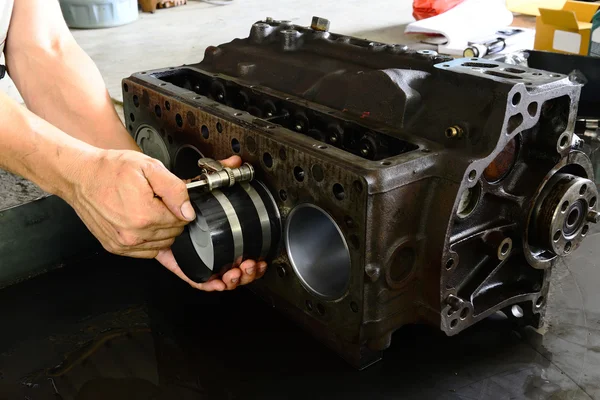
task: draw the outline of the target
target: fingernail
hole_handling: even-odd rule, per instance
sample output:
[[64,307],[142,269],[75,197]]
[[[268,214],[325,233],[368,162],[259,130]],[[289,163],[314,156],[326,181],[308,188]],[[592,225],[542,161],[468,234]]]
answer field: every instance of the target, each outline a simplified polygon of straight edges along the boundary
[[262,273],[266,270],[267,266],[265,265],[266,266],[261,266],[259,269],[260,273]]
[[181,211],[185,219],[192,222],[196,217],[196,215],[193,206],[192,206],[190,201],[186,201],[181,207]]
[[253,267],[246,269],[246,273],[249,275],[250,275],[254,274],[255,270],[254,267]]
[[236,284],[239,280],[238,278],[233,278],[231,281],[232,284]]

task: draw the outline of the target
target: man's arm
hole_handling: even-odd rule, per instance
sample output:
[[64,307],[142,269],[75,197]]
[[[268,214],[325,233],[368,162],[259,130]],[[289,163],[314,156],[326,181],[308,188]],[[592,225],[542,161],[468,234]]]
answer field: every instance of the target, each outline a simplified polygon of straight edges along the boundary
[[122,149],[139,150],[118,117],[99,71],[87,54],[78,46],[65,23],[57,0],[16,0],[15,3],[5,50],[8,70],[28,108],[34,113],[66,133],[85,142],[104,149]]

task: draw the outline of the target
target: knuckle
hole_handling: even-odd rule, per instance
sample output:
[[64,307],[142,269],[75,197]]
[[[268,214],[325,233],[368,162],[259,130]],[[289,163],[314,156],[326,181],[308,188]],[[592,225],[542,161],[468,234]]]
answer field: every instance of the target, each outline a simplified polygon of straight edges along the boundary
[[131,247],[136,245],[139,244],[140,240],[139,239],[135,234],[131,233],[121,233],[120,235],[119,233],[118,243],[123,247],[128,248],[126,247]]

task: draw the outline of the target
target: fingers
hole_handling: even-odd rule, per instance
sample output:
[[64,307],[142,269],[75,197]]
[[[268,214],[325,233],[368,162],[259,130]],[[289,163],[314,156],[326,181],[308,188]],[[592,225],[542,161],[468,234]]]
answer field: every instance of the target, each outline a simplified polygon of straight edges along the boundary
[[234,155],[224,160],[219,161],[223,166],[231,168],[236,168],[241,166],[242,162],[241,157],[237,156]]
[[246,260],[241,264],[239,268],[242,272],[241,281],[240,285],[245,285],[251,283],[255,279],[256,271],[257,271],[256,266],[256,261],[252,260]]
[[240,283],[240,279],[242,275],[242,271],[238,268],[233,268],[225,273],[222,278],[222,280],[226,286],[228,290],[232,290],[236,288]]
[[259,261],[261,262],[257,262],[257,270],[255,279],[259,279],[263,277],[267,270],[267,263],[263,261]]
[[143,166],[144,174],[155,194],[159,196],[170,211],[181,220],[188,221],[194,220],[196,216],[193,208],[189,199],[187,188],[184,182],[168,171],[161,163],[150,162]]
[[159,251],[155,257],[157,261],[191,286],[197,289],[205,291],[222,291],[226,289],[226,284],[222,281],[217,279],[203,283],[198,283],[194,282],[185,275],[179,266],[171,250],[169,249]]

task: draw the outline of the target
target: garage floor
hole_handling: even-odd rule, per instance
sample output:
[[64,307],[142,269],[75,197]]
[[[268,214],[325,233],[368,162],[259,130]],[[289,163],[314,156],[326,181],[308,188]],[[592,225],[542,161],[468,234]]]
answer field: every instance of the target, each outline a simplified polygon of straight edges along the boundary
[[[361,373],[355,371],[289,321],[245,290],[222,294],[204,294],[191,290],[151,261],[135,261],[102,254],[0,291],[0,399],[264,399],[268,398],[425,399],[504,399],[565,400],[600,399],[600,235],[596,231],[584,245],[555,269],[548,312],[549,323],[544,335],[529,329],[518,330],[505,318],[489,319],[451,339],[430,327],[405,327],[396,333],[383,361]],[[192,1],[187,6],[142,15],[136,23],[110,30],[74,31],[75,37],[99,65],[113,98],[121,99],[120,79],[138,71],[200,61],[205,47],[247,35],[252,22],[270,16],[307,25],[315,14],[331,19],[333,31],[389,42],[403,42],[402,25],[410,20],[410,0],[328,2],[313,0],[248,1],[236,0],[224,6]],[[39,195],[24,189],[18,201]]]

